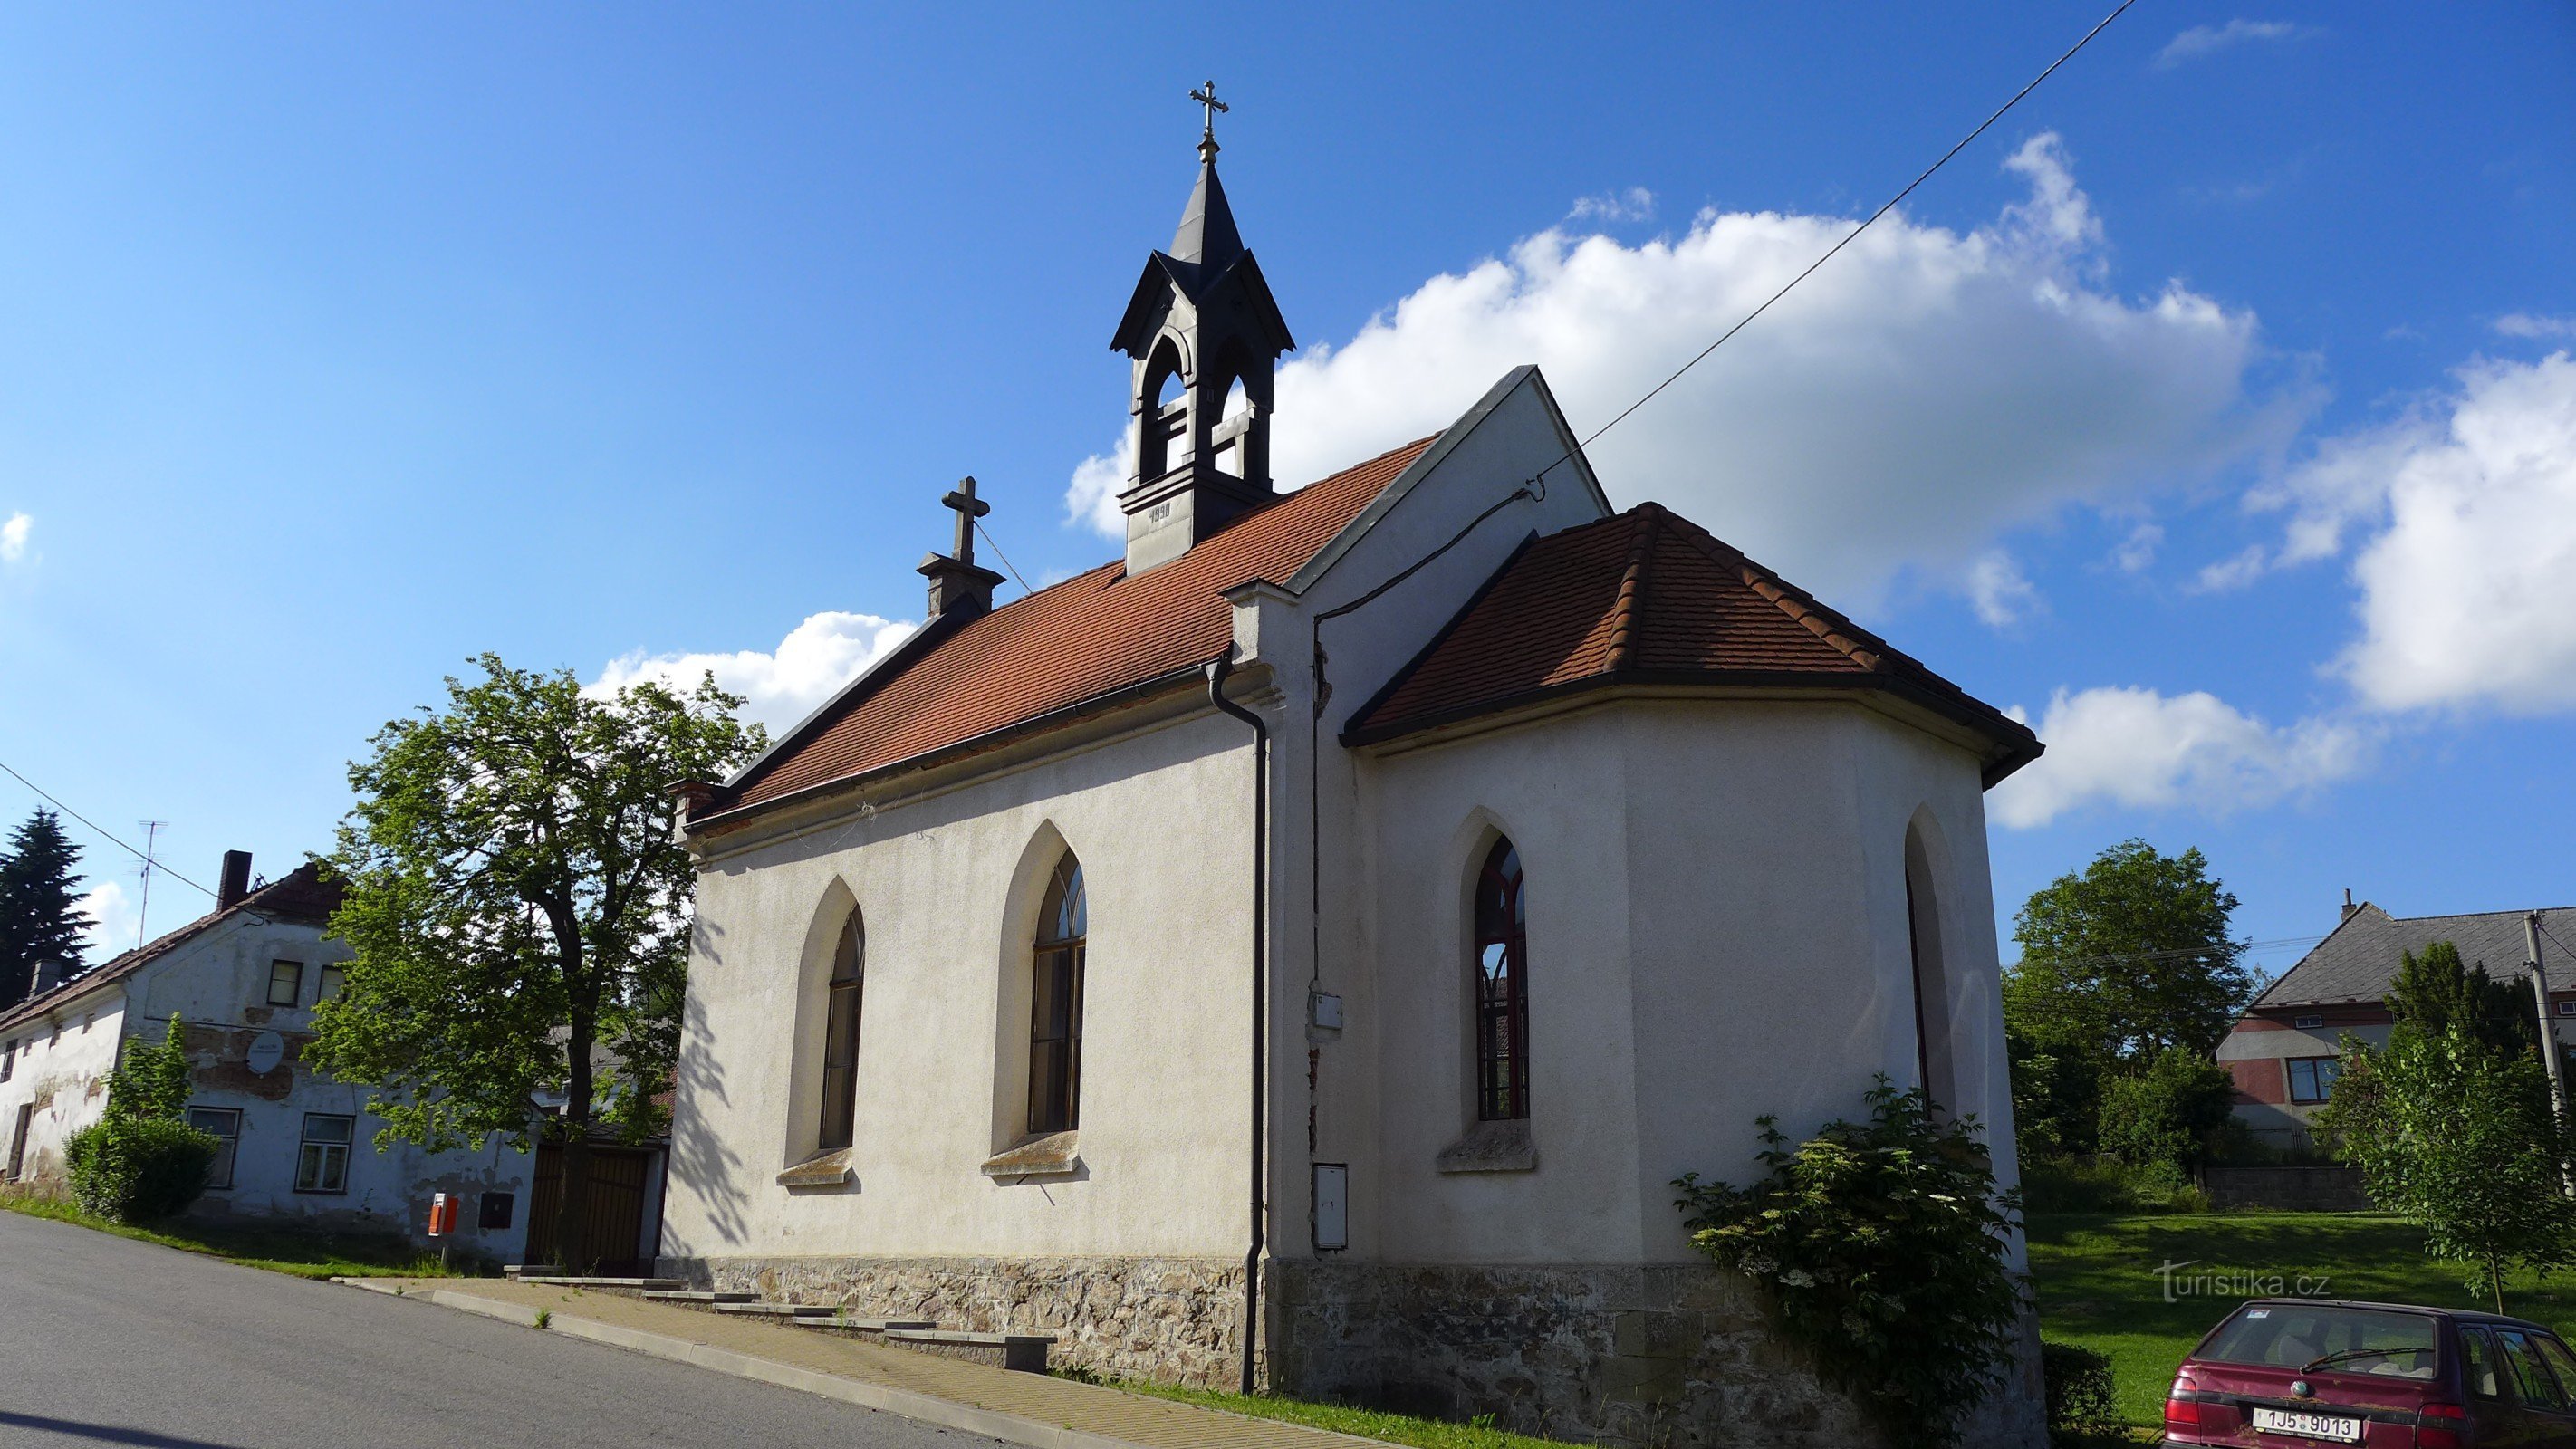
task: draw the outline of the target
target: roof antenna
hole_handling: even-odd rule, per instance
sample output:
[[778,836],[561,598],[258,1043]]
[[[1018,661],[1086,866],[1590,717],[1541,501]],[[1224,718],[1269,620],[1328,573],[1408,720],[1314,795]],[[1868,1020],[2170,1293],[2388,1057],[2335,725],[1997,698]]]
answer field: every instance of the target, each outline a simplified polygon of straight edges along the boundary
[[167,821],[147,820],[138,822],[146,831],[146,844],[140,869],[141,886],[137,930],[137,950],[147,939],[144,933],[148,915],[150,885],[156,864],[154,853],[158,830],[167,826]]

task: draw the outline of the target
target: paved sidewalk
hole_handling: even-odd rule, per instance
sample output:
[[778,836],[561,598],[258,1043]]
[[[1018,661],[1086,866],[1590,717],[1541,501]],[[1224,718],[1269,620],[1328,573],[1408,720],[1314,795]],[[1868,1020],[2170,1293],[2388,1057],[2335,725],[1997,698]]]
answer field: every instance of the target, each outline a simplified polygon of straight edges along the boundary
[[474,1277],[470,1279],[342,1280],[354,1286],[526,1323],[545,1310],[551,1331],[599,1341],[1045,1449],[1352,1449],[1377,1442],[1276,1421],[1254,1419],[1051,1376],[1005,1370],[834,1335],[578,1289]]

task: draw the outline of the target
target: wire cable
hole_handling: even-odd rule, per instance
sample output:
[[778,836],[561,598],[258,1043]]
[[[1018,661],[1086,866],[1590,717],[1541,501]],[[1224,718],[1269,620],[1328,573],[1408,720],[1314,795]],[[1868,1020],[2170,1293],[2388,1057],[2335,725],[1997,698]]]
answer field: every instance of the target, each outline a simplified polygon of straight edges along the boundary
[[157,872],[165,874],[213,898],[220,899],[218,893],[183,875],[159,860],[132,846],[81,814],[4,762],[0,762],[0,772],[5,772],[64,813],[90,829],[97,835],[149,864]]
[[977,518],[973,521],[976,531],[992,549],[996,557],[1004,564],[1006,569],[1026,594],[1035,592],[1016,568],[1011,563],[981,519]]
[[1983,134],[2137,2],[2124,0],[2067,50],[1903,188],[1782,287],[1655,386],[1541,471],[1539,477],[1572,459],[1667,388],[1764,313],[1907,198],[1927,180]]

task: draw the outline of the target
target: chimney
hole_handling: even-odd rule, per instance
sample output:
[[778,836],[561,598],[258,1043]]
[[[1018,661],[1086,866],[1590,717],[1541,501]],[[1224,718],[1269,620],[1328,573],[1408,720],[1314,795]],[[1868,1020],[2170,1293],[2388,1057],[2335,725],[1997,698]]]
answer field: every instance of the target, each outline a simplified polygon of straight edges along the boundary
[[248,895],[252,857],[248,850],[227,850],[223,856],[217,896],[217,909],[226,909],[239,903]]
[[2344,898],[2342,906],[2342,918],[2347,919],[2357,911],[2358,907],[2354,901],[2350,888],[2345,888],[2344,893]]
[[60,959],[48,959],[38,964],[30,995],[41,995],[55,989],[71,978],[75,973],[74,963]]

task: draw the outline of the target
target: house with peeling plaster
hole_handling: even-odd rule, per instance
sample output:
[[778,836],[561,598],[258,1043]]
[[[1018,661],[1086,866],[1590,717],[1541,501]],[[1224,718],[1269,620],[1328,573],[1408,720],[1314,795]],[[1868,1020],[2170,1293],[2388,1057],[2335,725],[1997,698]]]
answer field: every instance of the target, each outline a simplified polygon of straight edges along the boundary
[[205,1193],[190,1211],[197,1216],[282,1218],[329,1227],[394,1231],[423,1239],[426,1207],[438,1191],[462,1197],[454,1247],[502,1261],[523,1257],[530,1216],[532,1158],[496,1139],[477,1150],[429,1153],[403,1143],[378,1151],[364,1087],[334,1081],[302,1063],[316,1005],[336,994],[349,950],[324,934],[340,892],[308,862],[273,883],[252,881],[247,851],[225,855],[215,910],[68,980],[49,983],[0,1018],[0,1133],[6,1133],[6,1176],[12,1182],[59,1189],[65,1185],[64,1143],[105,1110],[109,1078],[129,1038],[160,1042],[174,1015],[180,1020],[195,1082],[188,1119],[222,1143]]
[[[1880,1075],[1984,1122],[2002,1183],[2016,1180],[1982,792],[2040,753],[2032,733],[1699,526],[1652,503],[1614,510],[1540,372],[1404,380],[1472,402],[1445,430],[1292,489],[1270,476],[1274,366],[1294,342],[1219,184],[1211,135],[1175,240],[1150,255],[1110,338],[1131,373],[1124,555],[997,607],[999,575],[975,562],[973,480],[952,491],[953,547],[927,558],[928,623],[732,779],[681,787],[698,882],[661,1270],[697,1284],[965,1328],[1053,1334],[1055,1358],[1108,1373],[1367,1401],[1615,1444],[1845,1446],[1873,1441],[1854,1410],[1771,1337],[1746,1287],[1694,1253],[1672,1199],[1678,1174],[1747,1181],[1764,1113],[1794,1137],[1851,1114]],[[2040,1444],[2035,1335],[1970,1442]]]

